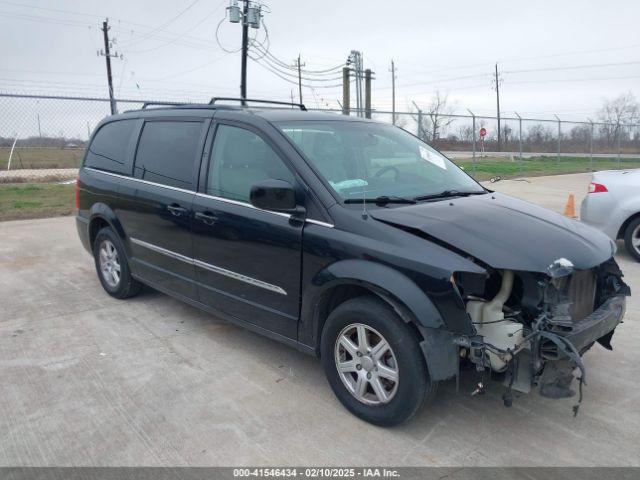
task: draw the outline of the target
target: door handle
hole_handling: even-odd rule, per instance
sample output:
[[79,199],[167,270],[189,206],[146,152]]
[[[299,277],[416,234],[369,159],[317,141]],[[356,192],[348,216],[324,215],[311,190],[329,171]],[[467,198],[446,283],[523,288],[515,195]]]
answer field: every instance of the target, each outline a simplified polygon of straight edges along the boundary
[[218,218],[213,214],[210,212],[196,212],[195,214],[195,218],[199,220],[208,225],[212,225],[216,222]]
[[172,204],[167,206],[167,209],[172,215],[177,216],[181,216],[186,214],[187,213],[187,209],[177,204]]

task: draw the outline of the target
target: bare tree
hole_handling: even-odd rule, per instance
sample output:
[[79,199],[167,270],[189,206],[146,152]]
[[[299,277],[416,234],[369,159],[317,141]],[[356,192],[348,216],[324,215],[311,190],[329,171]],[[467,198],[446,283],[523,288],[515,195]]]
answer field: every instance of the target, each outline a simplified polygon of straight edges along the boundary
[[471,125],[462,125],[458,127],[458,136],[462,142],[472,142],[475,134]]
[[637,122],[640,118],[640,106],[632,92],[628,92],[613,99],[606,99],[598,115],[599,120],[605,124],[600,127],[601,132],[610,146],[621,132],[621,125]]
[[527,143],[535,147],[534,148],[542,150],[551,144],[553,140],[553,131],[551,127],[546,126],[542,124],[537,124],[530,127],[528,131],[527,138]]
[[401,128],[406,129],[408,122],[408,121],[405,115],[400,115],[396,114],[396,119],[395,124],[396,126]]
[[414,118],[418,124],[418,128],[419,136],[427,141],[432,142],[436,140],[446,132],[446,128],[453,123],[454,118],[450,117],[455,110],[456,105],[448,101],[448,95],[441,95],[438,90],[431,98],[429,103],[426,109],[422,110],[422,115],[414,115]]
[[502,128],[502,133],[504,145],[504,149],[508,149],[508,145],[510,140],[511,140],[512,129],[508,124],[504,124]]
[[447,116],[453,114],[456,106],[448,101],[448,95],[442,96],[438,90],[433,96],[427,110],[427,114],[429,118],[431,127],[430,132],[431,141],[438,139],[440,135],[444,134],[446,129],[455,119]]

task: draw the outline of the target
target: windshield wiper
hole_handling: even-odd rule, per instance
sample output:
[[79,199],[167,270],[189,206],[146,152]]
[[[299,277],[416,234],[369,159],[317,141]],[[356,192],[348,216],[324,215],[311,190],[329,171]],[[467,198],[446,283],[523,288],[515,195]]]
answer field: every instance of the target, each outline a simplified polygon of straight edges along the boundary
[[373,198],[359,199],[351,198],[344,201],[345,205],[346,204],[374,203],[379,206],[383,206],[387,204],[415,204],[416,200],[408,198],[395,196],[388,196],[384,195]]
[[458,197],[464,197],[474,195],[479,195],[487,193],[487,190],[477,191],[467,191],[449,190],[445,190],[439,193],[421,196],[415,197],[414,200],[417,201],[433,199],[441,198]]

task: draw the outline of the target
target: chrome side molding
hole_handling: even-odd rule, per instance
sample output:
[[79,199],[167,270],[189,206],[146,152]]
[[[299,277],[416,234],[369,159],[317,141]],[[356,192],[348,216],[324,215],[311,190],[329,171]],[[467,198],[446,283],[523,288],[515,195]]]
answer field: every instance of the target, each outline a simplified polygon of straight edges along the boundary
[[235,272],[207,263],[197,259],[188,257],[178,253],[136,238],[131,237],[130,240],[132,243],[175,259],[236,280],[283,295],[287,295],[287,292],[282,288],[278,286]]

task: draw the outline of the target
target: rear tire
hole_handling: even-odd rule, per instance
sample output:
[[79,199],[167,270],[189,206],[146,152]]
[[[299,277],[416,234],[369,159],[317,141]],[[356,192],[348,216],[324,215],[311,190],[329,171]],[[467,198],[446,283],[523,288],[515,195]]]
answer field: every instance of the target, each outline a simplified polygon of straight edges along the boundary
[[98,232],[95,239],[93,247],[93,252],[96,269],[99,279],[105,291],[114,298],[123,299],[129,298],[138,294],[143,285],[132,277],[122,243],[116,233],[109,227],[105,227]]
[[640,261],[640,217],[632,221],[626,228],[624,238],[626,247],[630,254],[638,261]]
[[425,403],[434,397],[437,385],[430,381],[426,363],[416,334],[394,311],[387,303],[374,296],[363,296],[345,302],[337,307],[329,316],[323,329],[321,344],[321,356],[326,376],[335,394],[344,406],[355,415],[370,423],[382,426],[393,426],[406,421],[416,414]]

